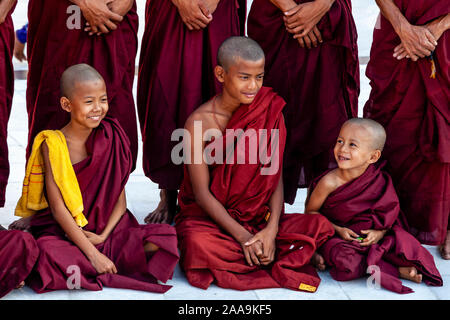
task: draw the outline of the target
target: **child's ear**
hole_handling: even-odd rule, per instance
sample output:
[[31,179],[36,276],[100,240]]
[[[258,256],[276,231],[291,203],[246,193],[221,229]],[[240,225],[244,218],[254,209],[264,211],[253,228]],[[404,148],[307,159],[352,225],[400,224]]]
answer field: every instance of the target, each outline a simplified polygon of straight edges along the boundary
[[71,106],[70,101],[66,96],[65,98],[64,96],[60,98],[60,104],[63,110],[64,110],[70,113],[71,111]]
[[381,151],[380,150],[377,150],[373,151],[370,158],[369,163],[374,163],[378,161],[380,159],[381,155]]
[[218,65],[217,65],[214,70],[214,73],[217,79],[220,83],[224,83],[225,80],[224,79],[225,72],[224,68]]

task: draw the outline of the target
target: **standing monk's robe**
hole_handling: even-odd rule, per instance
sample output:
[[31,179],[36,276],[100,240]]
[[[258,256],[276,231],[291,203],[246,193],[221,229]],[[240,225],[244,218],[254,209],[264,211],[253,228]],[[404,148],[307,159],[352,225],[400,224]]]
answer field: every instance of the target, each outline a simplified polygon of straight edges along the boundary
[[[307,188],[313,179],[329,168],[335,167],[333,148],[342,124],[350,118],[357,116],[359,88],[359,69],[357,43],[357,32],[351,11],[351,0],[336,0],[329,11],[317,25],[323,37],[323,43],[312,49],[302,48],[292,34],[287,32],[283,19],[283,13],[268,0],[254,0],[248,18],[248,34],[261,45],[266,55],[264,85],[271,87],[288,102],[283,112],[286,120],[287,135],[283,174],[285,202],[294,203],[298,187]],[[302,0],[296,3],[307,2]]]
[[[223,230],[196,204],[187,168],[179,195],[181,211],[175,218],[181,258],[181,264],[191,285],[205,289],[214,281],[220,287],[242,290],[283,287],[298,290],[315,291],[321,282],[314,267],[309,264],[311,258],[317,247],[334,233],[332,226],[325,218],[319,215],[289,214],[282,213],[276,240],[275,262],[266,267],[248,266],[241,245],[231,236]],[[223,205],[230,215],[252,234],[256,234],[265,227],[269,208],[268,203],[279,182],[286,134],[282,113],[285,102],[270,89],[263,87],[251,105],[243,105],[235,112],[227,125],[227,129],[241,129],[247,132],[256,130],[255,135],[265,129],[269,138],[261,139],[260,146],[250,138],[250,147],[246,146],[245,139],[238,139],[237,147],[247,159],[250,155],[260,154],[259,159],[265,159],[263,150],[269,150],[266,155],[272,158],[272,163],[264,166],[259,162],[246,160],[245,164],[210,164],[210,191]],[[220,151],[224,146],[222,137],[207,145]],[[261,175],[261,169],[266,169],[271,165],[274,170],[267,175]],[[276,135],[270,130],[278,130],[278,141],[274,139]],[[253,145],[254,153],[247,152]],[[233,136],[233,132],[227,132],[228,136]],[[278,154],[274,151],[278,143]]]
[[[165,224],[140,225],[128,209],[104,243],[97,245],[97,249],[111,260],[116,266],[118,273],[98,275],[91,263],[77,246],[67,239],[63,230],[54,219],[50,209],[44,209],[34,215],[31,220],[31,231],[37,240],[41,255],[30,277],[29,286],[38,293],[67,288],[66,280],[74,271],[67,268],[74,265],[79,267],[81,272],[81,288],[92,290],[101,290],[103,286],[165,293],[171,286],[157,284],[157,280],[165,282],[171,277],[178,258],[177,244],[175,230],[172,226]],[[124,188],[130,174],[132,165],[132,158],[129,139],[116,120],[104,119],[98,128],[94,129],[85,145],[89,155],[85,160],[73,165],[83,198],[84,211],[88,224],[82,229],[99,234],[103,231],[120,194]],[[148,240],[160,248],[152,255],[144,253],[144,244]]]
[[[361,247],[358,241],[349,242],[336,235],[327,241],[320,249],[327,264],[331,267],[330,273],[334,280],[345,281],[367,276],[367,269],[370,265],[379,267],[380,285],[389,290],[399,293],[408,293],[413,292],[410,288],[403,286],[399,277],[398,266],[414,266],[422,274],[425,283],[435,286],[442,286],[442,279],[435,265],[432,255],[407,231],[407,227],[400,209],[398,198],[389,175],[381,170],[382,165],[376,164],[370,166],[361,176],[343,185],[330,194],[320,210],[321,214],[339,226],[348,228],[361,235],[361,230],[373,229],[378,230],[390,229],[378,243],[367,247]],[[322,175],[312,184],[311,193],[314,188]]]
[[6,188],[9,176],[9,161],[8,156],[7,133],[8,122],[10,115],[14,90],[14,72],[12,62],[13,53],[15,38],[13,22],[11,15],[14,10],[14,6],[6,17],[4,22],[0,24],[0,108],[0,207],[3,207],[5,203],[5,196]]
[[[27,153],[28,158],[34,138],[41,131],[47,129],[59,129],[65,126],[70,120],[70,114],[60,108],[60,79],[63,72],[70,66],[81,63],[89,64],[101,74],[105,81],[107,90],[109,106],[108,114],[118,120],[130,139],[134,169],[138,150],[137,123],[134,100],[132,92],[135,70],[135,59],[137,51],[137,40],[138,18],[136,11],[136,3],[119,24],[117,30],[101,36],[90,36],[83,30],[86,22],[80,11],[73,11],[76,6],[68,0],[30,0],[28,8],[29,27],[28,32],[28,51],[29,71],[27,85],[27,106],[29,121],[29,133]],[[73,26],[75,22],[80,22],[80,29]]]
[[177,9],[171,0],[147,0],[145,31],[143,37],[139,65],[137,96],[137,104],[139,119],[143,142],[143,168],[145,175],[158,184],[160,188],[174,190],[179,189],[183,176],[183,168],[179,165],[175,165],[171,159],[171,151],[178,142],[171,142],[171,135],[176,128],[183,128],[188,116],[199,106],[221,91],[221,87],[213,73],[216,62],[217,51],[222,42],[231,36],[242,35],[245,20],[246,0],[221,0],[213,14],[213,19],[205,29],[197,31],[189,31],[182,21]]
[[0,298],[4,296],[17,287],[18,287],[21,282],[24,281],[31,271],[39,255],[39,250],[35,240],[31,234],[22,231],[14,230],[8,231],[0,229]]
[[[364,109],[364,117],[374,119],[383,125],[387,132],[386,146],[383,152],[384,157],[388,162],[388,170],[391,175],[399,197],[402,210],[405,214],[412,233],[423,243],[436,245],[443,243],[449,226],[450,200],[450,38],[450,32],[446,31],[439,40],[433,55],[436,68],[435,78],[430,77],[432,73],[430,58],[423,58],[415,62],[408,59],[398,60],[392,56],[394,49],[401,41],[389,22],[382,15],[373,33],[373,42],[370,59],[366,73],[371,82],[372,91]],[[409,22],[415,25],[422,25],[450,12],[450,1],[426,0],[404,1],[394,0],[396,4]]]

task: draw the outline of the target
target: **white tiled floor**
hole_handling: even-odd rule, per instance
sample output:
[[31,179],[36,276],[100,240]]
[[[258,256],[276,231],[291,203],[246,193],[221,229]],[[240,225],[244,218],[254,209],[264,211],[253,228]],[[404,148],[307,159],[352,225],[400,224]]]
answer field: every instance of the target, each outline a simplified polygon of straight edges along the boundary
[[[442,260],[437,251],[436,247],[426,246],[435,258],[435,262],[444,279],[444,288],[428,287],[424,284],[418,285],[411,282],[404,283],[416,292],[412,294],[404,295],[396,294],[383,289],[379,290],[367,287],[365,279],[347,282],[338,282],[333,280],[328,272],[320,272],[322,282],[315,294],[284,289],[273,289],[251,290],[244,292],[220,288],[213,285],[206,291],[190,286],[178,266],[175,271],[173,279],[167,282],[174,287],[164,294],[156,294],[130,290],[106,288],[99,292],[79,291],[60,291],[37,295],[28,286],[12,292],[3,299],[8,300],[31,299],[66,300],[94,300],[99,299],[112,300],[135,299],[148,300],[169,299],[182,300],[187,299],[252,300],[281,299],[285,300],[320,299],[330,300],[369,299],[391,300],[400,299],[450,299],[450,291],[447,284],[450,279],[450,262]],[[27,135],[27,120],[25,102],[26,80],[16,80],[12,112],[8,128],[9,130],[8,141],[10,153],[11,172],[7,190],[5,207],[0,209],[0,224],[6,226],[14,220],[13,212],[17,201],[20,196],[25,163],[25,150]],[[156,185],[144,176],[142,169],[141,162],[137,162],[137,168],[130,178],[126,188],[129,209],[134,213],[138,220],[142,223],[145,216],[156,207],[159,200],[159,192]],[[372,31],[378,12],[373,0],[358,0],[353,2],[355,19],[357,24],[359,36],[359,56],[369,56]],[[361,65],[361,89],[359,111],[361,116],[363,106],[369,95],[370,91],[368,79],[364,75],[366,65]],[[298,191],[296,202],[292,206],[286,205],[286,212],[303,212],[306,193],[304,189]],[[17,28],[26,22],[26,1],[20,1],[14,15],[14,20]],[[145,0],[137,0],[139,13],[143,12]],[[15,61],[16,69],[26,69],[26,64]],[[141,14],[140,36],[143,31],[143,14]],[[138,155],[141,156],[141,143]]]

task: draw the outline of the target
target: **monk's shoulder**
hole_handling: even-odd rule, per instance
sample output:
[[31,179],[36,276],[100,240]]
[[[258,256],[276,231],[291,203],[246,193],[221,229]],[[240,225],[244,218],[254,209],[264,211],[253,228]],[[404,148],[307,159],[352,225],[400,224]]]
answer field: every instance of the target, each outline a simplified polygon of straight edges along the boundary
[[325,192],[330,193],[337,189],[341,184],[338,176],[336,170],[331,170],[320,179],[317,185],[317,187],[321,189]]
[[186,121],[185,128],[186,129],[190,131],[194,130],[195,125],[197,125],[201,124],[201,127],[203,132],[211,127],[215,126],[214,125],[212,112],[213,112],[210,100],[199,107],[194,111],[191,114]]

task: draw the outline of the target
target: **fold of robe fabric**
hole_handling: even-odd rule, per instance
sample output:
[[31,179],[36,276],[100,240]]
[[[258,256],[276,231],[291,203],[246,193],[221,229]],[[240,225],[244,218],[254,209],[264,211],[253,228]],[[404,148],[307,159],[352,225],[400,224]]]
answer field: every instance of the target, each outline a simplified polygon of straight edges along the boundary
[[[436,267],[432,255],[408,231],[408,226],[400,209],[399,201],[390,176],[382,170],[383,164],[373,164],[359,177],[341,186],[329,195],[319,212],[338,226],[349,228],[359,235],[362,235],[361,230],[373,229],[378,230],[390,229],[379,242],[368,247],[363,247],[356,241],[348,242],[336,235],[327,241],[320,249],[327,264],[331,266],[330,273],[333,279],[343,281],[350,280],[362,277],[370,272],[375,279],[379,279],[381,286],[389,290],[399,293],[410,293],[414,291],[403,285],[399,277],[398,267],[414,266],[423,276],[423,280],[426,284],[434,286],[442,286],[443,282],[439,272]],[[322,175],[313,182],[310,192],[315,188]]]
[[0,230],[0,298],[4,296],[17,287],[20,283],[26,279],[36,262],[39,256],[39,250],[36,242],[32,235],[23,231],[13,230],[9,231],[5,230]]
[[[165,224],[140,225],[130,211],[126,211],[105,242],[97,245],[97,249],[111,260],[116,266],[119,273],[98,275],[91,263],[77,246],[67,239],[64,232],[54,219],[50,210],[45,209],[32,216],[31,231],[36,238],[41,254],[34,270],[29,278],[29,284],[32,289],[39,293],[62,289],[67,289],[74,271],[77,267],[81,274],[80,287],[88,290],[101,290],[103,286],[118,288],[123,288],[163,293],[172,286],[158,284],[157,280],[164,282],[171,278],[178,259],[177,241],[175,230],[172,226]],[[86,146],[89,155],[85,160],[73,165],[83,197],[85,217],[89,222],[83,229],[100,234],[106,226],[113,209],[128,179],[132,166],[132,155],[129,147],[130,143],[124,131],[115,119],[105,118],[89,137]],[[147,241],[156,244],[159,248],[153,255],[144,253],[144,245]]]
[[138,151],[137,123],[134,100],[132,92],[135,72],[135,61],[138,45],[137,39],[138,19],[135,4],[118,25],[117,29],[105,35],[97,36],[90,36],[83,30],[86,22],[81,12],[75,4],[68,0],[30,0],[28,7],[28,15],[29,21],[27,50],[28,54],[28,77],[26,93],[29,131],[27,153],[27,159],[31,150],[31,145],[36,134],[46,129],[56,130],[61,128],[69,122],[71,116],[60,107],[60,78],[65,69],[75,64],[84,63],[91,65],[102,75],[106,84],[109,106],[108,114],[118,120],[130,139],[134,168]]
[[27,217],[31,216],[38,211],[48,207],[48,203],[45,196],[44,186],[45,172],[45,165],[41,147],[44,141],[48,147],[49,158],[53,177],[63,198],[67,208],[74,218],[78,226],[83,227],[88,223],[83,214],[83,200],[77,178],[71,162],[69,152],[64,134],[59,130],[44,130],[35,137],[31,154],[27,164],[25,177],[23,182],[22,195],[17,204],[15,211],[15,216]]
[[[412,232],[422,243],[437,245],[443,243],[449,226],[450,200],[450,38],[450,32],[446,31],[439,40],[433,55],[436,72],[434,79],[432,75],[432,64],[429,58],[424,58],[414,62],[409,59],[398,60],[392,56],[394,48],[400,43],[400,39],[389,22],[381,15],[374,31],[370,59],[366,71],[372,88],[369,99],[364,108],[364,116],[376,120],[384,126],[387,132],[386,146],[382,155],[388,162],[387,170],[391,175],[399,197],[402,210],[406,216]],[[449,1],[429,0],[417,0],[413,1],[395,0],[395,3],[411,24],[422,25],[450,12],[450,5]]]
[[[300,47],[299,43],[286,30],[283,19],[283,13],[268,0],[254,0],[248,18],[248,35],[260,44],[266,55],[264,85],[271,87],[288,103],[283,111],[286,121],[287,137],[283,172],[285,201],[291,204],[295,201],[297,188],[309,186],[313,179],[328,169],[336,166],[332,151],[341,126],[348,119],[357,116],[359,89],[360,85],[356,27],[352,16],[350,0],[335,0],[329,12],[319,21],[318,26],[323,38],[323,43],[316,48],[309,49]],[[308,1],[297,0],[296,3],[303,3]]]
[[5,193],[10,171],[8,155],[7,134],[8,123],[10,115],[14,90],[14,73],[12,61],[14,47],[15,37],[13,22],[11,15],[14,10],[15,6],[14,6],[7,15],[4,22],[0,24],[0,99],[0,207],[3,207],[5,203]]
[[194,31],[189,31],[181,19],[177,9],[171,1],[161,0],[147,0],[145,31],[143,35],[139,66],[137,97],[137,104],[139,119],[143,142],[143,168],[145,175],[162,188],[174,190],[179,189],[183,176],[183,166],[172,163],[171,156],[171,151],[178,142],[171,141],[171,135],[176,128],[183,128],[188,117],[195,109],[221,91],[220,83],[215,79],[213,71],[216,64],[216,57],[218,49],[222,42],[231,36],[237,36],[243,34],[241,29],[245,20],[246,0],[240,0],[220,1],[213,15],[213,19],[204,30]]
[[[280,218],[279,230],[276,240],[276,260],[267,267],[249,266],[246,261],[240,244],[232,237],[218,226],[196,202],[187,168],[185,166],[185,174],[178,198],[181,210],[175,219],[181,258],[180,262],[191,285],[205,289],[214,282],[220,287],[244,290],[263,288],[281,287],[314,292],[320,284],[320,279],[314,267],[308,264],[316,248],[335,232],[330,223],[320,215],[282,214]],[[225,135],[208,144],[207,148],[216,155],[220,152],[229,159],[235,159],[234,164],[230,160],[220,164],[216,162],[210,166],[210,191],[223,205],[230,215],[251,233],[255,234],[265,227],[269,208],[268,203],[279,182],[286,134],[282,113],[285,102],[270,89],[263,86],[251,105],[242,105],[237,109],[228,123]],[[261,156],[262,161],[250,161],[253,152],[260,154],[261,150],[267,150],[265,154],[268,158]],[[234,144],[233,130],[243,129],[243,134]],[[238,164],[239,154],[245,155],[245,164]],[[275,170],[262,174],[262,169],[271,168]],[[262,138],[261,129],[267,132],[267,138]],[[259,136],[258,140],[251,140],[255,135]],[[231,152],[233,144],[237,151]],[[256,145],[257,149],[250,149]]]

